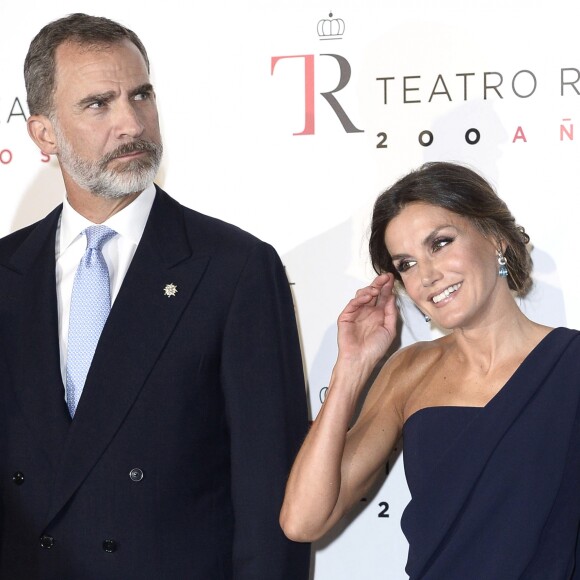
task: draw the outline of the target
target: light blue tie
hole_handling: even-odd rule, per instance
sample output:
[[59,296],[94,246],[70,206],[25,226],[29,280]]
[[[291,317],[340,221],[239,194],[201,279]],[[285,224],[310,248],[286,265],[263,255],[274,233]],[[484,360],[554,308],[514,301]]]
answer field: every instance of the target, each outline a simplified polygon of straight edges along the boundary
[[66,386],[67,404],[72,418],[74,416],[101,332],[107,319],[111,305],[109,271],[102,253],[102,247],[110,239],[116,235],[115,231],[103,225],[95,225],[87,228],[82,232],[87,238],[87,249],[77,269],[73,285],[70,308],[70,316],[68,336],[68,347],[66,373]]

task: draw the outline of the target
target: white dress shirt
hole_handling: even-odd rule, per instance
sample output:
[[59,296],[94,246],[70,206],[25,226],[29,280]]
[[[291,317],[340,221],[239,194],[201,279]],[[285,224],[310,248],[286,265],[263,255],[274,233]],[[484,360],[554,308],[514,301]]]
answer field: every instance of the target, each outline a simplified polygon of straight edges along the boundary
[[[80,234],[84,229],[95,224],[74,210],[65,198],[56,235],[55,253],[56,259],[56,282],[59,330],[60,364],[63,382],[66,386],[66,365],[68,346],[68,332],[70,313],[70,304],[74,279],[78,265],[86,250],[86,236]],[[133,202],[102,223],[118,233],[104,245],[102,252],[108,267],[110,279],[111,303],[114,303],[143,233],[155,196],[155,186],[151,183]]]

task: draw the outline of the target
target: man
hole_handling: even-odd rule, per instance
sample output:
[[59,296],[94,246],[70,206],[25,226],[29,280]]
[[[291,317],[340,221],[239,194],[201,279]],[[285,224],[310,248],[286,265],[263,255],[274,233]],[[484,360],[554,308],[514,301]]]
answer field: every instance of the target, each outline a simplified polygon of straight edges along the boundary
[[278,257],[271,247],[233,226],[186,209],[153,184],[163,151],[146,50],[133,32],[109,20],[76,13],[46,25],[32,41],[24,66],[30,113],[28,133],[43,152],[58,157],[66,189],[66,201],[43,220],[0,240],[0,411],[1,521],[0,578],[25,580],[192,579],[302,580],[308,577],[309,547],[285,540],[277,521],[287,473],[306,429],[306,404],[296,326],[288,283]]

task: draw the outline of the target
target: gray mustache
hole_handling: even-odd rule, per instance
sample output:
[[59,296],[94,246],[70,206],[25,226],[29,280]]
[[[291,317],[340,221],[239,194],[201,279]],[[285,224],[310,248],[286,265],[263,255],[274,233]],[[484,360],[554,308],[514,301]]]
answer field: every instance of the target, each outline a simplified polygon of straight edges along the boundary
[[105,164],[117,157],[133,153],[134,152],[146,152],[155,153],[159,150],[160,146],[151,142],[143,140],[138,140],[133,142],[120,145],[119,147],[109,153],[103,158],[102,163]]

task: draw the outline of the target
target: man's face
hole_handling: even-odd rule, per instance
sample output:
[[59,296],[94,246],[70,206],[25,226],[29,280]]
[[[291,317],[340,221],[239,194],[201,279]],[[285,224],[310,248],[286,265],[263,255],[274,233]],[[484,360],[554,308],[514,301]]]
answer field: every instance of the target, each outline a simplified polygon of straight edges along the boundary
[[135,45],[126,40],[112,45],[89,48],[72,43],[64,43],[56,50],[56,88],[54,96],[54,110],[50,117],[54,129],[58,157],[67,182],[67,177],[82,189],[105,198],[118,198],[142,191],[155,178],[161,159],[162,149],[155,95],[149,80],[145,61]]

